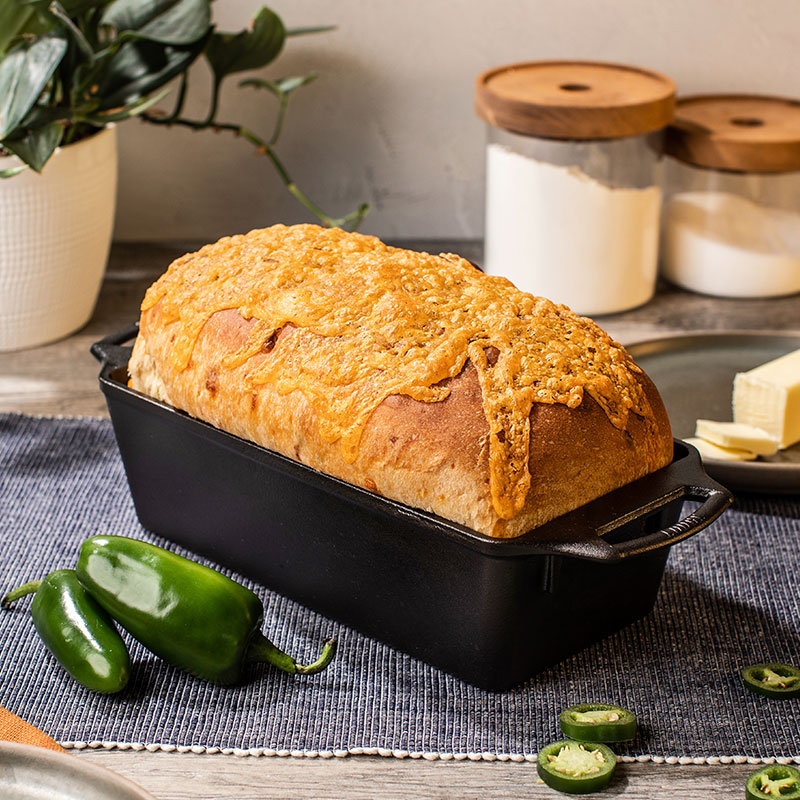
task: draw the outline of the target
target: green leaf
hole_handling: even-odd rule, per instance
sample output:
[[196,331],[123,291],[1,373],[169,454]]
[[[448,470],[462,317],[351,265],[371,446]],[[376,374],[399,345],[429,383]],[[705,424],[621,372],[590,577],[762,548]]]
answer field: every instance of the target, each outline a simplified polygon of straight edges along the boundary
[[257,78],[248,79],[240,82],[239,86],[252,86],[256,88],[265,88],[277,96],[280,102],[280,107],[271,138],[267,143],[270,148],[276,144],[281,134],[290,95],[296,89],[312,81],[317,77],[317,73],[311,73],[304,76],[285,77],[275,81]]
[[63,126],[68,123],[69,110],[63,107],[43,105],[34,105],[22,121],[14,135],[18,138],[21,136],[23,131],[28,131],[57,122]]
[[159,89],[184,70],[188,68],[201,52],[207,40],[203,38],[188,48],[177,48],[147,41],[127,42],[110,60],[96,96],[101,97],[100,110],[114,109],[133,103]]
[[282,49],[286,35],[285,27],[279,16],[264,6],[255,16],[248,30],[237,33],[213,33],[206,49],[205,53],[218,83],[227,75],[238,72],[261,68],[275,59]]
[[67,49],[67,42],[61,35],[48,34],[30,44],[26,43],[7,54],[0,62],[0,141],[12,133],[35,103],[61,61]]
[[10,178],[24,171],[29,168],[27,164],[23,164],[15,167],[0,171],[0,179]]
[[[60,4],[68,15],[74,20],[89,11],[94,9],[98,9],[108,5],[113,0],[60,0]],[[52,0],[12,0],[15,2],[20,2],[46,15]]]
[[116,0],[106,9],[100,24],[111,26],[121,33],[140,39],[179,46],[192,44],[206,35],[211,27],[211,13],[209,0]]
[[18,156],[24,163],[37,172],[40,172],[61,141],[63,133],[63,126],[57,123],[51,123],[31,131],[24,137],[14,140],[4,140],[3,147]]
[[303,76],[297,76],[282,78],[274,81],[258,78],[251,78],[243,80],[239,84],[240,87],[264,88],[270,91],[274,94],[280,97],[287,96],[298,88],[309,83],[318,77],[318,73],[310,73]]
[[95,59],[94,50],[82,32],[73,21],[66,10],[57,0],[53,0],[48,7],[49,13],[64,27],[86,58],[89,63],[93,63]]
[[169,93],[170,89],[165,89],[149,97],[143,97],[138,100],[128,104],[119,110],[85,117],[83,120],[89,123],[101,126],[105,125],[111,122],[117,122],[141,114],[145,111],[159,102]]
[[101,8],[110,4],[111,0],[61,0],[62,5],[68,14],[73,18],[93,9]]
[[42,36],[56,27],[55,19],[48,9],[49,0],[0,0],[0,57],[15,44],[14,40],[23,37],[30,39]]
[[22,0],[0,0],[0,58],[8,47],[10,42],[20,33],[24,31],[27,23],[34,13],[33,9]]

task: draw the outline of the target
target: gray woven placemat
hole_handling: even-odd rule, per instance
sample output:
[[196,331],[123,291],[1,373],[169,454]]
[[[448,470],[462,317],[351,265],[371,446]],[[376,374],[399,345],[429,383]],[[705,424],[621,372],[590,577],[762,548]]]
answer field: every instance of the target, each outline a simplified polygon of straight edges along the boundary
[[[613,701],[636,711],[643,729],[634,743],[618,749],[625,759],[677,762],[758,761],[774,757],[800,761],[800,700],[773,701],[756,696],[741,688],[738,671],[747,664],[772,661],[800,664],[800,497],[744,496],[709,529],[673,548],[654,611],[646,618],[566,660],[517,689],[499,694],[479,690],[235,575],[266,601],[265,629],[274,641],[300,658],[315,658],[322,637],[332,633],[340,640],[340,653],[331,668],[313,678],[299,679],[263,666],[246,685],[226,689],[195,679],[162,663],[132,642],[133,674],[128,688],[118,696],[99,696],[77,686],[49,655],[35,634],[25,601],[16,611],[0,613],[0,703],[70,747],[140,747],[247,754],[321,756],[365,753],[432,758],[532,759],[540,747],[559,736],[558,712],[568,704],[594,700]],[[184,552],[143,530],[137,521],[109,422],[84,419],[45,419],[0,414],[0,588],[4,590],[55,568],[73,565],[81,540],[97,532],[136,536]]]

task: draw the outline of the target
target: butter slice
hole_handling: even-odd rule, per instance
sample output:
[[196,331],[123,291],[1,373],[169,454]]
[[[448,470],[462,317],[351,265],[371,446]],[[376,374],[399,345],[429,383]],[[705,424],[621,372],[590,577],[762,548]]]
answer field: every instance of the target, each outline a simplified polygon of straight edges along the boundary
[[751,461],[757,459],[757,454],[750,451],[725,447],[721,447],[705,439],[697,437],[698,438],[688,438],[683,441],[696,447],[703,459],[721,460],[728,461]]
[[778,442],[780,448],[786,448],[800,440],[800,349],[745,372],[737,374],[734,379],[733,398],[733,417],[735,422],[747,424],[763,429]]
[[765,431],[752,425],[736,422],[723,422],[704,419],[697,419],[695,435],[721,447],[744,450],[763,456],[772,455],[778,451],[778,442]]

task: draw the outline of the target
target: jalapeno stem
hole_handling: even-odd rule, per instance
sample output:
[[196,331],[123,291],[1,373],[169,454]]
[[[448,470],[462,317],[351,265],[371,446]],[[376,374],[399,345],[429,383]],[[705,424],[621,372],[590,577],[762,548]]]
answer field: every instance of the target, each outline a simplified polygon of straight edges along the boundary
[[42,580],[37,580],[26,583],[7,593],[0,602],[0,606],[3,610],[10,608],[11,604],[22,597],[36,592],[41,585]]
[[326,668],[334,657],[336,650],[336,640],[332,638],[324,640],[322,652],[318,660],[308,665],[295,665],[296,671],[300,674],[314,674]]
[[323,670],[332,660],[336,650],[336,639],[328,639],[324,641],[322,653],[318,660],[308,665],[299,664],[290,656],[279,649],[263,635],[258,632],[248,647],[247,660],[251,662],[267,662],[288,673],[295,674],[312,674]]

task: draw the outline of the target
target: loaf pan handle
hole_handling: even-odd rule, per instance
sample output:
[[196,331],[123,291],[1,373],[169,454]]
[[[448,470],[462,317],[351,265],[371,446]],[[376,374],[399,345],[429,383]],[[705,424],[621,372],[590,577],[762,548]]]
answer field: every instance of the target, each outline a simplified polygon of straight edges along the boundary
[[687,486],[683,495],[683,499],[701,501],[701,506],[684,518],[666,528],[632,540],[615,543],[609,543],[619,558],[631,556],[676,543],[697,533],[719,517],[732,501],[732,495],[722,487],[696,486]]
[[[692,446],[682,441],[676,441],[676,453],[678,446],[686,452],[681,461],[680,477],[682,486],[673,493],[673,497],[688,500],[700,501],[701,505],[684,518],[667,527],[633,539],[618,542],[608,541],[617,558],[623,558],[639,554],[662,547],[670,546],[697,533],[716,520],[733,501],[732,494],[725,488],[710,478],[704,470],[699,452]],[[601,529],[597,532],[602,536],[608,531]]]
[[[560,518],[556,519],[514,542],[508,541],[521,554],[543,554],[569,556],[593,561],[609,563],[670,545],[697,533],[717,519],[732,501],[731,493],[708,476],[696,449],[682,441],[675,439],[675,457],[672,464]],[[687,516],[664,528],[639,535],[631,531],[634,538],[624,539],[626,525],[639,519],[654,516],[663,506],[685,500],[698,500],[702,504]]]
[[126,365],[130,358],[132,348],[122,344],[135,338],[138,333],[139,327],[138,322],[120,331],[111,334],[99,341],[92,344],[90,349],[93,356],[105,366],[110,365],[117,367]]

